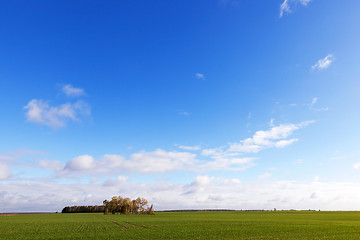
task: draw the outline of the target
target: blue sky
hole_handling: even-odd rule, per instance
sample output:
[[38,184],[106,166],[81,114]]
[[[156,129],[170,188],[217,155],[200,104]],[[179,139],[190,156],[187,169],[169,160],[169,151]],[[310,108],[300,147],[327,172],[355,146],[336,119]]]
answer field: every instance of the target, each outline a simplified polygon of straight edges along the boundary
[[0,82],[0,212],[27,211],[59,211],[66,205],[83,205],[98,204],[114,195],[134,197],[142,196],[154,203],[156,209],[230,208],[235,209],[305,209],[352,210],[360,208],[359,179],[360,163],[359,138],[360,106],[360,46],[359,15],[360,1],[293,0],[265,1],[235,0],[161,1],[97,1],[21,1],[5,2],[0,10]]

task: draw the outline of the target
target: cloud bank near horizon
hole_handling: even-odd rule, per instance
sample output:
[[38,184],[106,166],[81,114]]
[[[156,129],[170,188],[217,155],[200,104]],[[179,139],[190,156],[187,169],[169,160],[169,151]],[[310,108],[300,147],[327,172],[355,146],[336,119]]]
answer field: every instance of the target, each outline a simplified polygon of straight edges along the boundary
[[114,177],[114,179],[99,183],[92,183],[64,184],[51,182],[27,182],[1,183],[0,200],[2,204],[1,212],[44,211],[60,211],[64,206],[79,205],[100,205],[104,199],[109,199],[115,195],[129,196],[133,198],[140,196],[144,197],[154,204],[155,210],[186,209],[233,209],[237,210],[246,209],[290,209],[353,210],[360,209],[360,194],[357,190],[360,185],[355,183],[337,182],[327,183],[316,180],[309,182],[283,181],[266,182],[262,179],[245,183],[237,178],[212,177],[207,175],[198,175],[189,183],[166,183],[162,182],[152,183],[141,183],[123,176]]

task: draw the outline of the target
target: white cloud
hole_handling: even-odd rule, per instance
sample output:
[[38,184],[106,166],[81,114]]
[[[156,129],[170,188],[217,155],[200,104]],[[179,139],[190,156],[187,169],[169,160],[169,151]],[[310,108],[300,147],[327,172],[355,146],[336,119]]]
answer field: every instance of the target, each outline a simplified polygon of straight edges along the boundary
[[312,101],[309,108],[310,110],[318,112],[324,111],[328,111],[328,107],[318,108],[315,107],[315,106],[317,103],[319,99],[315,97],[312,99]]
[[355,164],[353,166],[354,169],[360,169],[360,162],[359,162]]
[[190,113],[186,111],[178,111],[178,113],[179,115],[188,116],[190,115]]
[[58,161],[42,160],[41,159],[38,163],[39,166],[43,168],[45,168],[51,170],[59,171],[63,169],[64,168],[64,164]]
[[239,179],[216,178],[211,176],[197,176],[188,183],[148,183],[129,181],[125,178],[116,179],[111,182],[84,184],[63,184],[51,182],[44,183],[36,182],[16,182],[0,183],[0,200],[3,212],[42,211],[60,211],[64,206],[73,205],[91,205],[102,204],[103,200],[119,194],[133,198],[140,196],[144,197],[154,204],[155,210],[180,209],[278,209],[310,209],[333,210],[355,210],[360,208],[360,184],[356,183],[336,182],[312,182],[308,183],[289,181],[280,181],[272,183],[256,182],[241,183]]
[[191,170],[197,162],[195,154],[184,152],[169,152],[159,149],[152,152],[141,151],[133,154],[127,159],[121,155],[111,154],[107,154],[96,161],[92,156],[86,155],[82,155],[70,160],[59,174],[62,175],[82,171],[86,174],[91,174],[91,172],[99,173],[110,172],[125,172],[150,173],[160,173],[184,170],[184,169]]
[[272,176],[272,174],[267,172],[268,173],[265,173],[261,175],[258,176],[259,179],[264,179],[268,178]]
[[289,7],[288,0],[284,0],[284,1],[280,6],[280,16],[281,18],[286,11],[288,13],[291,12],[290,5]]
[[104,182],[103,185],[104,186],[118,186],[119,184],[123,184],[127,182],[128,181],[128,177],[124,176],[118,176],[115,180],[111,180],[111,179]]
[[201,73],[196,73],[195,76],[197,79],[201,79],[204,80],[205,79],[205,75]]
[[0,180],[5,180],[11,177],[12,175],[11,169],[6,165],[2,163],[0,163]]
[[97,166],[95,166],[94,158],[92,156],[86,155],[82,155],[77,157],[76,157],[71,160],[66,164],[65,169],[73,170],[77,171],[86,170],[94,169],[93,168]]
[[271,118],[270,121],[269,125],[271,126],[269,127],[274,127],[275,126],[274,121],[275,123],[275,119],[273,118]]
[[289,139],[284,139],[289,137],[294,131],[306,126],[313,122],[305,122],[298,124],[284,124],[277,126],[273,126],[270,130],[264,131],[258,131],[254,134],[252,138],[248,138],[237,143],[230,143],[227,151],[231,152],[246,153],[255,153],[265,149],[274,147],[278,148],[282,148],[291,144],[299,140],[295,138]]
[[77,97],[81,96],[85,94],[85,91],[84,90],[80,88],[76,88],[69,84],[64,86],[63,85],[62,92],[68,97]]
[[231,152],[227,150],[229,149],[223,150],[226,148],[222,147],[211,149],[206,149],[202,150],[201,155],[209,157],[213,159],[213,161],[208,161],[205,163],[203,167],[213,170],[219,169],[234,170],[239,171],[244,170],[254,165],[253,162],[256,158],[251,157],[239,157],[239,153],[237,152]]
[[201,169],[204,171],[229,170],[230,171],[242,171],[247,169],[255,165],[253,162],[256,158],[244,158],[228,156],[227,158],[226,154],[220,154],[218,155],[213,155],[212,157],[213,161],[208,161],[199,166],[199,169]]
[[313,0],[299,0],[301,4],[305,6],[311,1]]
[[332,54],[328,54],[325,58],[318,60],[318,62],[311,67],[314,71],[316,69],[320,70],[327,69],[332,63],[335,59],[335,58]]
[[317,193],[315,192],[311,194],[310,198],[312,199],[316,199],[317,197]]
[[[167,151],[160,149],[151,152],[145,151],[134,153],[127,157],[115,154],[107,154],[97,159],[89,155],[80,155],[70,160],[65,164],[55,161],[42,160],[38,162],[39,166],[56,171],[58,176],[64,176],[74,174],[80,174],[85,175],[110,173],[111,174],[117,174],[126,172],[152,174],[157,173],[165,173],[177,171],[204,172],[223,170],[236,171],[242,171],[257,165],[254,163],[255,157],[247,157],[241,156],[245,153],[255,153],[268,148],[283,148],[297,141],[297,138],[289,138],[293,132],[312,123],[312,120],[298,124],[283,124],[278,126],[274,126],[266,131],[258,131],[251,137],[237,143],[230,143],[226,146],[210,149],[201,149],[199,145],[191,146],[175,145],[185,151]],[[201,150],[200,155],[186,151],[198,151]]]
[[201,149],[202,148],[198,145],[192,146],[176,145],[179,148],[183,150],[192,151],[197,151]]
[[48,126],[55,129],[66,126],[67,122],[70,121],[76,122],[79,121],[79,116],[89,116],[91,111],[89,106],[86,102],[80,101],[73,103],[67,103],[59,105],[54,107],[49,105],[48,103],[41,100],[33,99],[23,108],[28,111],[26,111],[26,117],[27,121],[43,125]]
[[293,143],[298,141],[298,139],[290,139],[288,140],[282,140],[275,142],[275,147],[278,148],[283,148]]
[[225,153],[211,154],[211,160],[198,159],[198,155],[188,152],[166,151],[159,149],[151,152],[142,151],[130,155],[127,160],[124,156],[113,154],[106,154],[99,159],[95,159],[91,156],[87,155],[82,155],[69,160],[63,168],[59,170],[59,166],[57,162],[53,163],[46,162],[42,162],[43,167],[56,170],[59,176],[64,176],[70,174],[79,174],[88,175],[108,173],[114,174],[123,172],[142,173],[148,174],[159,173],[164,173],[178,171],[203,172],[221,170],[241,171],[253,166],[255,158],[235,157],[233,153],[223,154]]
[[137,171],[145,173],[158,172],[164,172],[180,170],[184,169],[186,167],[190,167],[195,164],[196,161],[195,156],[197,155],[186,152],[169,152],[159,149],[152,152],[147,152],[143,151],[138,153],[135,153],[131,155],[126,167],[130,170]]
[[193,182],[190,184],[193,186],[205,186],[209,184],[215,179],[214,177],[202,176],[197,176]]
[[226,146],[215,148],[202,150],[201,155],[209,157],[213,159],[213,161],[209,161],[202,166],[206,169],[210,169],[214,170],[218,169],[222,169],[239,171],[244,170],[255,165],[253,162],[256,158],[242,157],[238,157],[245,153],[256,153],[269,148],[283,148],[297,141],[297,138],[289,138],[293,133],[293,132],[310,124],[314,121],[306,121],[299,124],[284,124],[277,126],[273,126],[270,130],[264,131],[256,131],[252,138],[248,138],[237,143],[230,143]]
[[187,185],[184,186],[184,191],[186,191],[182,194],[187,195],[192,194],[204,191],[206,187],[210,187],[209,186],[215,179],[214,177],[202,176],[197,176],[191,184]]
[[318,99],[318,97],[317,99],[316,97],[312,99],[312,101],[311,105],[313,105],[317,103]]
[[284,0],[282,4],[280,6],[280,18],[283,17],[284,13],[291,13],[293,8],[297,5],[300,4],[304,6],[307,6],[309,2],[313,1],[311,0]]
[[302,159],[298,159],[292,163],[295,165],[299,165],[304,164],[304,160]]
[[0,164],[3,163],[3,164],[12,162],[12,161],[16,159],[12,156],[0,156]]

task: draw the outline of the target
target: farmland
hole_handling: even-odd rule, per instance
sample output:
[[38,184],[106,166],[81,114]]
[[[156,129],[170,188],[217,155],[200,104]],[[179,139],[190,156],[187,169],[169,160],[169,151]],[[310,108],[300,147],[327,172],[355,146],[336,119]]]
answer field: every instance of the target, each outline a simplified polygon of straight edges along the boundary
[[6,215],[0,216],[0,239],[313,239],[360,239],[360,212],[325,212],[303,211],[287,211],[263,212],[158,212],[154,216],[144,215],[107,215],[94,213],[62,214],[32,214]]

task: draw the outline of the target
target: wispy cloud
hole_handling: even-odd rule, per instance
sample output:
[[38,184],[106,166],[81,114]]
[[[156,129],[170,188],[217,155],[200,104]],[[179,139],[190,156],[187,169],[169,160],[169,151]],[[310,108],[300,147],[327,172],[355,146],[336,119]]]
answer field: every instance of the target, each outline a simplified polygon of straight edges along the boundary
[[51,170],[58,171],[62,170],[64,168],[64,164],[59,161],[43,160],[39,160],[38,163],[39,167]]
[[308,122],[303,122],[299,124],[284,124],[277,126],[273,126],[270,130],[264,131],[258,131],[254,134],[252,138],[248,138],[237,143],[230,143],[227,151],[231,152],[246,153],[255,153],[267,148],[271,148],[273,147],[278,148],[282,148],[293,143],[299,140],[295,138],[287,139],[294,131],[306,126],[314,121],[306,121]]
[[29,122],[35,123],[51,127],[51,128],[55,129],[63,127],[70,121],[75,122],[79,121],[79,116],[89,116],[91,112],[90,107],[86,102],[80,100],[74,103],[68,103],[62,104],[58,106],[51,106],[46,102],[42,100],[32,99],[24,108],[26,111],[26,120]]
[[77,97],[81,96],[85,94],[85,91],[84,90],[80,88],[76,88],[69,84],[68,84],[64,86],[63,85],[62,92],[68,97]]
[[0,162],[0,180],[5,180],[11,177],[12,175],[11,169],[6,165]]
[[328,54],[325,58],[318,60],[318,62],[311,67],[314,70],[318,69],[319,70],[327,69],[333,62],[335,59],[335,58],[332,54]]
[[205,79],[205,75],[201,73],[196,73],[195,76],[197,79],[201,79],[204,80]]
[[300,4],[304,6],[307,6],[309,2],[313,1],[311,0],[284,0],[282,4],[280,6],[280,17],[281,19],[286,12],[287,14],[291,13],[293,8],[297,5]]
[[218,147],[217,148],[203,149],[201,153],[204,156],[210,157],[214,161],[209,161],[206,165],[207,168],[215,170],[216,169],[222,169],[240,171],[251,167],[255,165],[253,161],[257,158],[251,157],[242,157],[243,154],[253,153],[257,153],[263,150],[271,148],[283,148],[299,140],[296,138],[289,138],[293,133],[293,132],[310,124],[314,121],[306,121],[299,124],[284,124],[277,126],[273,126],[270,130],[264,131],[258,131],[250,138],[234,143],[230,143],[226,146]]
[[178,111],[179,115],[188,116],[190,115],[190,113],[185,111],[179,111],[179,113]]
[[295,165],[299,165],[304,164],[304,160],[302,159],[298,159],[294,161],[293,164]]
[[289,5],[288,0],[284,0],[284,1],[280,6],[280,16],[281,18],[286,11],[288,13],[291,12],[290,6]]
[[329,107],[318,108],[317,109],[315,105],[317,104],[317,103],[319,99],[315,97],[312,99],[311,105],[310,103],[309,109],[317,112],[326,111],[330,110],[327,108]]
[[183,149],[181,150],[193,151],[197,151],[201,149],[202,148],[198,145],[192,146],[176,145],[178,144],[175,145],[179,147],[177,148]]
[[360,170],[360,162],[359,162],[355,164],[354,163],[353,168],[358,170],[359,168]]
[[272,175],[273,174],[267,172],[258,176],[259,179],[265,179],[271,177]]

